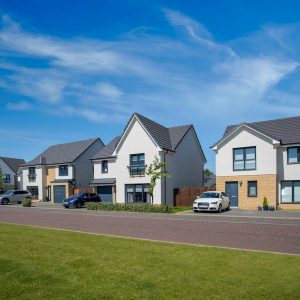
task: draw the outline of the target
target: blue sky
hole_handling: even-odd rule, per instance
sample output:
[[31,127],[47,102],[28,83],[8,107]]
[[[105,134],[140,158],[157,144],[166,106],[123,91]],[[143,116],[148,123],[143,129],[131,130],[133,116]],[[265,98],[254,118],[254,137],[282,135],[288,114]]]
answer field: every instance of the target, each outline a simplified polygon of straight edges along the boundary
[[49,145],[99,136],[106,143],[123,130],[126,123],[133,112],[139,112],[166,126],[172,126],[193,123],[208,159],[207,167],[214,169],[214,154],[209,148],[222,134],[227,124],[300,115],[300,68],[300,6],[299,1],[148,1],[128,0],[77,1],[1,0],[0,5],[0,112],[1,116],[0,143],[1,156],[22,157],[26,160],[30,160]]

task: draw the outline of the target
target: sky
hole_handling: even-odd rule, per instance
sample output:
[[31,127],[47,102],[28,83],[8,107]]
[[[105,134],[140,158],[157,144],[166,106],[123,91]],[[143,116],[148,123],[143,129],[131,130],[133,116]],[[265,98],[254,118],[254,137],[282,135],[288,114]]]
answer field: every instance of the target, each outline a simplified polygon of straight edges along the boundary
[[75,1],[0,0],[0,156],[16,157],[30,160],[51,145],[90,138],[99,137],[106,143],[122,132],[132,113],[138,112],[168,127],[189,124],[194,125],[207,159],[206,167],[215,170],[215,155],[209,147],[221,137],[227,125],[300,115],[300,2],[285,0],[214,1],[96,0]]

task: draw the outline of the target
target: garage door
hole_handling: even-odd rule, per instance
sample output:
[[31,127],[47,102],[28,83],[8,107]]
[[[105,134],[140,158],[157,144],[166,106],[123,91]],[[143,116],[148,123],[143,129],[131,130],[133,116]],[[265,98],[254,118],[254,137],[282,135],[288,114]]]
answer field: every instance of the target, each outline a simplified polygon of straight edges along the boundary
[[104,202],[111,202],[113,201],[112,186],[100,186],[98,187],[97,188],[97,194],[102,198],[100,199]]
[[66,187],[64,186],[54,186],[54,202],[57,203],[61,203],[66,197]]

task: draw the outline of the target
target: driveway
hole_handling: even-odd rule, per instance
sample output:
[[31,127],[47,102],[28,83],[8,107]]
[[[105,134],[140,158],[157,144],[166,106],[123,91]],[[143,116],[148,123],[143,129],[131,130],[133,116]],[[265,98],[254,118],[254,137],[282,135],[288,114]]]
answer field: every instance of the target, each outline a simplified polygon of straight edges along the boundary
[[0,222],[22,224],[79,231],[160,241],[175,242],[191,244],[216,246],[234,248],[265,251],[295,254],[300,255],[300,213],[274,214],[243,214],[237,211],[221,214],[196,214],[188,212],[179,215],[149,214],[117,212],[88,211],[84,209],[67,209],[43,207],[24,208],[20,206],[0,206]]

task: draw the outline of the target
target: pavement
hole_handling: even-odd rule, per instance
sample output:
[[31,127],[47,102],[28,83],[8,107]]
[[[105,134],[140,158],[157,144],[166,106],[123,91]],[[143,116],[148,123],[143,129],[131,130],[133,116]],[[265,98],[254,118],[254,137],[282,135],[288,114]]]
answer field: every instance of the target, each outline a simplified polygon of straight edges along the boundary
[[84,209],[65,209],[60,206],[38,205],[30,208],[14,205],[0,206],[0,223],[7,223],[20,224],[92,233],[158,241],[222,247],[289,254],[300,255],[300,212],[282,211],[269,212],[232,210],[221,214],[211,213],[194,213],[190,211],[177,214],[166,214],[118,212],[88,211]]

